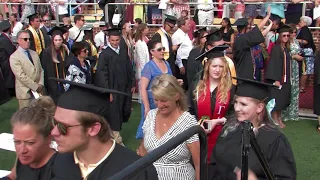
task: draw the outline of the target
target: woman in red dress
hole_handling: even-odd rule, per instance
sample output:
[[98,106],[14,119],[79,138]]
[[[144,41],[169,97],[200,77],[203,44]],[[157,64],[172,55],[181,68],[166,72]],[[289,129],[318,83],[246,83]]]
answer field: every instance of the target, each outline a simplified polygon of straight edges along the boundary
[[204,129],[207,133],[208,141],[208,160],[210,160],[210,156],[215,144],[219,134],[222,129],[225,122],[227,114],[231,114],[233,111],[233,107],[232,102],[235,90],[234,86],[232,84],[232,79],[230,71],[227,60],[224,57],[222,51],[226,49],[226,46],[218,46],[211,49],[197,58],[203,60],[204,68],[201,75],[200,74],[201,78],[198,82],[194,82],[192,87],[194,87],[190,89],[190,113],[196,116],[198,120],[205,118],[200,124]]

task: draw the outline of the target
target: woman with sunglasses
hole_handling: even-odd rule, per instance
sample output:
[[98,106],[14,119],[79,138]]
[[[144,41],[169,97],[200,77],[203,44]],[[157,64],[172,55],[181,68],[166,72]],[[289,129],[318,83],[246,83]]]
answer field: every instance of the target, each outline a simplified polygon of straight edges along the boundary
[[283,121],[291,120],[296,121],[300,120],[299,119],[299,62],[303,61],[304,58],[301,55],[301,48],[296,38],[297,32],[297,30],[296,25],[290,25],[290,26],[292,30],[290,33],[290,53],[292,57],[291,66],[292,77],[291,80],[291,95],[290,104],[286,110],[282,113],[283,115]]
[[[270,169],[276,179],[296,179],[296,168],[294,156],[289,142],[283,133],[279,131],[273,121],[269,117],[269,112],[265,106],[269,99],[269,88],[274,88],[272,84],[268,84],[257,81],[240,78],[237,78],[238,85],[236,93],[234,107],[236,115],[235,118],[228,119],[228,120],[222,131],[212,152],[211,159],[208,169],[208,180],[221,179],[241,179],[241,171],[242,157],[242,153],[241,153],[243,145],[242,140],[242,130],[244,121],[249,121],[253,127],[253,132],[258,143],[270,167]],[[268,179],[264,172],[257,156],[251,147],[249,151],[248,172],[248,180]]]
[[272,49],[270,56],[268,67],[266,71],[265,78],[268,82],[280,87],[280,89],[271,89],[271,97],[276,99],[275,100],[276,105],[272,113],[272,117],[281,128],[286,128],[282,120],[281,115],[282,111],[286,109],[290,105],[291,89],[291,79],[292,75],[291,66],[291,60],[292,58],[290,54],[290,37],[291,27],[287,25],[283,25],[283,26],[279,28],[278,33],[280,34],[275,46]]
[[[157,108],[149,111],[143,125],[143,134],[144,134],[142,146],[142,155],[152,151],[179,134],[193,126],[198,125],[196,120],[188,111],[187,98],[184,91],[175,77],[168,74],[162,74],[154,79],[151,84],[151,90]],[[199,180],[200,170],[199,162],[200,160],[200,145],[198,135],[194,135],[171,151],[153,163],[158,173],[158,179],[161,180],[171,179],[180,180]],[[190,162],[191,157],[194,165],[193,167]]]
[[[89,51],[86,48],[86,44],[83,42],[75,42],[72,47],[71,52],[72,52],[74,56],[66,74],[65,80],[72,81],[85,84],[91,84],[92,82],[92,78],[91,67],[87,61],[86,60]],[[70,85],[69,84],[65,84],[64,86],[66,91],[68,90]]]
[[57,154],[55,150],[51,146],[52,137],[51,135],[51,131],[53,128],[52,124],[55,107],[53,100],[50,97],[44,96],[38,99],[31,102],[29,107],[23,108],[14,113],[10,120],[13,134],[14,138],[14,142],[16,151],[17,159],[16,163],[7,179],[27,179],[38,180],[51,179],[51,168],[54,163]]
[[[201,80],[194,82],[190,89],[189,94],[189,98],[190,105],[189,112],[195,116],[200,122],[201,120],[200,124],[205,130],[207,134],[208,150],[208,160],[210,160],[210,156],[212,151],[214,147],[219,134],[226,120],[225,117],[232,112],[232,108],[233,106],[232,102],[234,94],[234,89],[232,83],[231,75],[227,60],[224,57],[223,51],[229,47],[227,46],[216,46],[200,56],[196,60],[201,59],[205,56],[204,62],[204,67],[200,75]],[[206,120],[201,121],[204,117]]]
[[62,42],[64,42],[63,35],[66,31],[66,30],[59,27],[54,27],[48,34],[51,36],[52,40],[52,44],[41,53],[41,64],[44,71],[44,85],[46,89],[49,96],[56,102],[61,94],[64,92],[64,87],[60,84],[56,82],[48,80],[49,77],[62,78],[64,79],[66,77],[67,65],[66,61],[69,56],[69,52],[68,47]]
[[[143,137],[143,133],[142,128],[146,115],[151,109],[155,109],[156,107],[151,90],[151,83],[153,79],[160,75],[164,74],[168,74],[172,75],[172,71],[171,71],[169,63],[163,59],[164,57],[164,47],[163,47],[161,42],[153,39],[148,42],[148,47],[149,51],[152,56],[152,58],[149,62],[145,64],[144,68],[142,69],[141,76],[140,84],[141,84],[140,88],[140,92],[142,101],[141,108],[141,120],[136,134],[136,138],[138,139],[142,139]],[[141,145],[140,146],[137,150],[138,155],[141,152],[139,152]]]

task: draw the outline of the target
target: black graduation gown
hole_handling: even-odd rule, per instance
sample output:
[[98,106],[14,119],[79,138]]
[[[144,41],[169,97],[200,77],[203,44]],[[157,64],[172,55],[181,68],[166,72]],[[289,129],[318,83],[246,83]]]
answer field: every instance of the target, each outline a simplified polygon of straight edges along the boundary
[[247,33],[239,35],[235,40],[233,50],[233,54],[237,76],[240,77],[250,79],[254,79],[253,59],[251,53],[251,47],[252,47],[261,43],[265,41],[265,39],[260,31],[257,26]]
[[320,108],[319,103],[320,105],[320,51],[318,51],[316,55],[316,57],[314,63],[314,82],[313,86],[314,90],[313,105],[314,114],[320,116]]
[[[36,51],[35,41],[33,35],[29,29],[25,30],[29,33],[30,37],[30,45],[29,49],[34,50],[32,51]],[[41,39],[40,41],[42,48],[45,46],[43,45]]]
[[16,168],[17,180],[50,180],[52,176],[51,174],[52,174],[51,168],[55,161],[57,156],[57,153],[55,153],[43,167],[36,169],[29,167],[31,166],[21,164],[19,160],[17,161]]
[[[169,44],[169,58],[167,60],[170,66],[172,73],[176,78],[177,75],[175,61],[176,56],[175,55],[175,54],[172,49],[173,43],[172,45],[172,40],[170,36],[167,36]],[[159,33],[155,33],[152,38],[152,40],[155,40],[161,42],[161,35]]]
[[[139,159],[139,156],[133,152],[120,145],[116,144],[115,148],[106,160],[105,160],[92,171],[88,177],[88,180],[106,180],[122,170]],[[63,154],[58,154],[54,165],[52,169],[52,175],[53,179],[58,180],[82,180],[81,173],[79,166],[74,162],[74,157],[73,153],[65,153]],[[158,180],[157,173],[153,165],[151,165],[146,168],[148,169],[135,173],[137,174],[133,177],[129,180]]]
[[7,88],[4,86],[2,85],[6,82],[5,81],[2,74],[1,69],[0,70],[0,105],[1,105],[9,101],[10,99]]
[[[190,106],[189,105],[189,110],[190,114],[195,115],[197,118],[198,116],[198,108],[197,103],[195,100],[194,91],[198,83],[195,81],[194,81],[188,92],[188,98]],[[232,86],[232,88],[230,92],[230,102],[228,106],[228,109],[226,114],[226,118],[230,117],[230,116],[234,115],[234,105],[233,98],[234,100],[235,90],[236,90],[235,86]],[[211,111],[214,112],[215,108],[216,99],[217,89],[217,88],[212,92],[211,93]]]
[[16,48],[11,41],[6,35],[1,34],[0,37],[0,67],[3,75],[4,81],[3,85],[7,88],[14,89],[15,87],[15,77],[11,69],[9,59],[11,55],[11,54],[15,52]]
[[291,89],[291,81],[290,83],[291,75],[291,57],[288,50],[286,49],[285,48],[286,58],[286,81],[285,83],[283,79],[284,71],[284,53],[279,43],[273,47],[273,48],[270,55],[270,58],[267,70],[265,75],[265,79],[270,83],[274,83],[275,81],[279,81],[282,86],[281,90],[280,90],[276,88],[272,88],[270,89],[271,97],[276,99],[276,105],[274,109],[276,111],[280,111],[285,109],[290,105]]
[[[56,82],[48,79],[49,77],[60,78],[64,79],[67,71],[67,63],[65,63],[65,59],[69,57],[68,56],[64,58],[64,62],[62,59],[61,55],[59,54],[57,58],[60,62],[61,63],[54,63],[52,59],[52,51],[51,47],[49,47],[42,51],[40,58],[42,67],[44,71],[44,86],[48,94],[54,101],[56,103],[61,94],[64,92],[64,88],[62,84]],[[57,71],[58,69],[58,73],[59,77],[57,77]]]
[[51,37],[52,36],[48,35],[48,32],[44,26],[43,27],[39,29],[42,31],[44,39],[45,45],[45,47],[47,47],[51,46],[51,41],[52,43]]
[[199,46],[198,46],[196,47],[190,51],[187,62],[187,70],[188,68],[187,74],[187,78],[189,86],[189,87],[191,86],[193,81],[195,77],[199,71],[200,70],[200,66],[202,66],[201,61],[199,60],[194,60],[204,52],[204,48],[202,48]]
[[[296,180],[296,168],[294,156],[289,142],[285,136],[279,130],[264,126],[260,128],[256,137],[257,141],[261,148],[270,166],[272,172],[277,179],[285,180],[284,179]],[[241,128],[237,128],[234,132],[230,132],[227,136],[223,138],[220,135],[215,146],[213,150],[210,163],[208,167],[208,174],[209,180],[235,180],[236,178],[234,171],[235,167],[241,168],[242,146],[241,138],[242,138]],[[250,148],[249,155],[249,167],[255,174],[259,180],[267,179],[256,155],[252,148]]]
[[[92,56],[92,52],[90,43],[86,42],[88,41],[83,40],[84,43],[89,52],[88,53],[87,61],[88,59],[92,68],[96,65],[97,59],[97,57],[96,56]],[[94,46],[93,44],[94,48],[96,48],[95,45]]]
[[131,96],[126,96],[113,94],[113,101],[110,103],[108,116],[106,118],[110,126],[113,131],[120,131],[123,122],[127,122],[130,116],[131,112],[132,95],[131,91],[132,83],[132,77],[133,69],[126,49],[122,48],[120,44],[120,53],[118,54],[108,46],[107,48],[103,50],[99,57],[97,68],[94,78],[94,84],[100,87],[114,89],[126,93]]

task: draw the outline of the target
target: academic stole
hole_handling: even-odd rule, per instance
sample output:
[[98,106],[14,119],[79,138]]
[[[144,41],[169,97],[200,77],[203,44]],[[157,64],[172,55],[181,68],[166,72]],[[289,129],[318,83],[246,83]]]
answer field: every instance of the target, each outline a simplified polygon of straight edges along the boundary
[[86,42],[90,44],[91,51],[91,55],[93,56],[97,56],[98,54],[97,50],[91,41],[92,40],[86,40]]
[[[64,58],[66,54],[66,51],[64,50],[58,50],[60,51],[61,59],[62,61],[60,63],[54,62],[55,63],[56,77],[58,79],[64,79],[65,77],[64,62]],[[59,71],[58,64],[62,67],[61,70],[62,68],[62,73],[63,77],[60,77],[59,75]],[[63,88],[63,85],[62,87],[60,82],[58,82],[58,89],[60,93]],[[58,53],[57,55],[57,60],[58,58]]]
[[[28,30],[30,30],[34,38],[35,45],[36,51],[38,54],[39,55],[45,47],[44,38],[42,33],[40,29],[39,31],[39,35],[30,25],[28,28]],[[39,36],[40,34],[40,38]]]
[[[199,98],[197,98],[198,119],[199,119],[204,116],[206,116],[210,117],[210,120],[214,119],[218,119],[223,117],[226,115],[230,101],[230,91],[228,91],[227,95],[227,99],[226,103],[221,102],[221,100],[219,97],[220,92],[219,88],[216,94],[216,98],[214,111],[213,114],[211,108],[212,106],[211,101],[210,82],[211,81],[207,80],[206,85],[206,93],[202,93]],[[216,125],[209,135],[207,135],[208,139],[208,150],[210,154],[207,158],[210,158],[211,152],[214,147],[216,141],[223,127],[223,125]]]
[[[167,38],[165,33],[160,29],[156,32],[161,36],[161,41],[162,45],[167,44],[163,42],[167,39],[168,43],[168,47],[165,47],[164,58],[165,60],[169,60],[168,59],[170,55],[169,40]],[[167,34],[167,36],[171,36],[169,35]]]
[[[283,70],[282,82],[285,83],[287,82],[287,74],[286,70],[287,72],[287,66],[286,68],[287,64],[287,61],[286,63],[287,58],[285,50],[286,49],[282,47],[282,48],[284,55]],[[290,78],[290,82],[292,85],[291,80],[292,69],[291,66],[291,62],[289,62],[290,64],[290,75],[289,73]]]

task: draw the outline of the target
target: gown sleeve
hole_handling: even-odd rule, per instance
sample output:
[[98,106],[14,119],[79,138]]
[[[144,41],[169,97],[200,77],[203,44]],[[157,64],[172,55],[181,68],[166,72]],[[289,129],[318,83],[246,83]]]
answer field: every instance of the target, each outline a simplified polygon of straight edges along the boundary
[[107,88],[112,88],[109,84],[109,58],[106,52],[108,50],[104,50],[100,55],[99,58],[96,72],[94,82],[94,84],[100,87]]
[[269,64],[268,64],[266,73],[265,78],[269,80],[277,81],[281,81],[282,80],[283,68],[284,54],[282,50],[281,49],[280,45],[276,45],[272,50],[270,56]]
[[269,163],[271,170],[277,179],[283,179],[281,180],[288,179],[296,179],[297,172],[296,171],[296,165],[293,152],[292,151],[291,147],[288,140],[287,139],[284,135],[280,135],[270,146],[269,155],[268,154]]
[[193,81],[188,92],[189,109],[189,113],[192,115],[194,115],[197,119],[197,104],[195,100],[194,91],[196,89],[197,83]]
[[238,44],[238,47],[236,48],[243,49],[248,49],[265,41],[265,39],[261,32],[258,28],[259,27],[254,27],[250,32],[240,35],[239,39],[236,40],[241,40],[242,43]]

